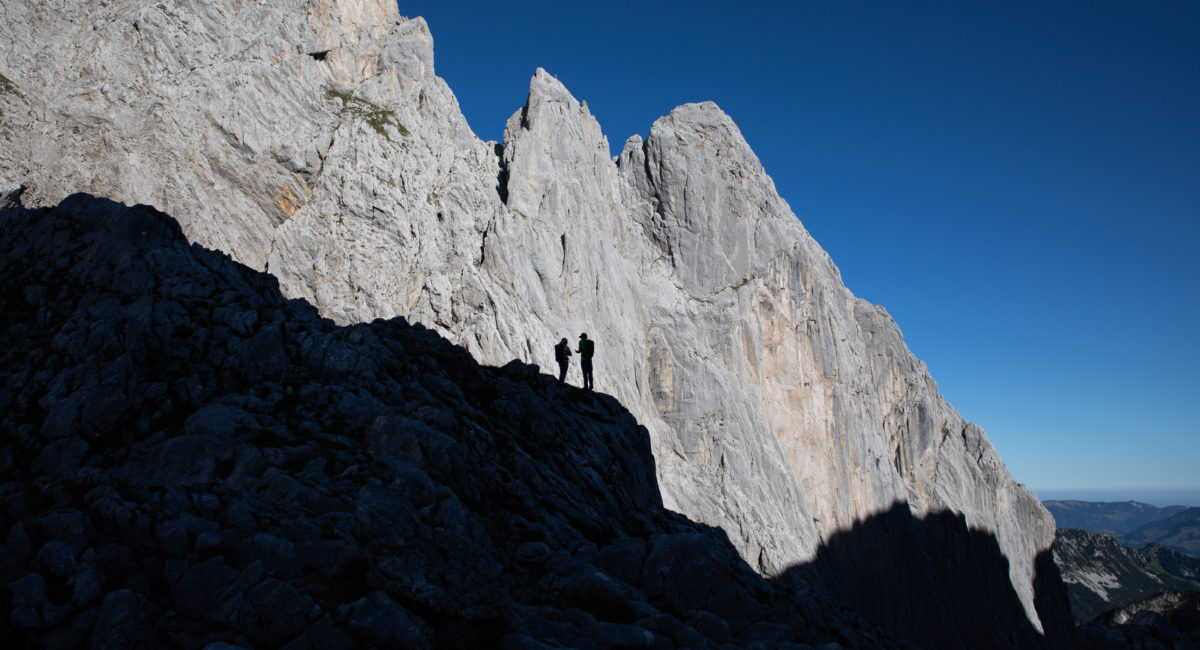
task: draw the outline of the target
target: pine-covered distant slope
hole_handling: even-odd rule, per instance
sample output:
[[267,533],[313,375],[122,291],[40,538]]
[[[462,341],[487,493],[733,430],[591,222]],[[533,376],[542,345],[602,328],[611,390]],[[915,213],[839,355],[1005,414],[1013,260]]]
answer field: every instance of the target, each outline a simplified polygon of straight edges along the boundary
[[1054,546],[1054,556],[1067,587],[1073,618],[1082,623],[1090,621],[1102,613],[1166,591],[1192,591],[1200,589],[1200,560],[1161,545],[1153,544],[1139,550],[1126,547],[1114,536],[1076,529],[1059,529]]
[[1135,501],[1115,502],[1096,502],[1073,500],[1047,500],[1042,503],[1052,513],[1058,528],[1073,528],[1098,532],[1127,533],[1146,525],[1167,518],[1188,508],[1185,506],[1171,506],[1163,508]]
[[1200,508],[1192,507],[1173,514],[1167,518],[1149,523],[1133,531],[1120,536],[1122,543],[1135,548],[1152,543],[1164,545],[1195,557],[1200,557]]

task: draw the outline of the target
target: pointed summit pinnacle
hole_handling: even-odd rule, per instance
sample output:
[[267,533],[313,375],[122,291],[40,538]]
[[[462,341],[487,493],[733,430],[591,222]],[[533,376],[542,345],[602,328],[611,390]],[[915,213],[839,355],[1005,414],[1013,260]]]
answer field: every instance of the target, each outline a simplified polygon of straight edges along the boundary
[[534,99],[576,101],[564,85],[555,77],[549,73],[542,67],[538,67],[531,79],[529,99]]

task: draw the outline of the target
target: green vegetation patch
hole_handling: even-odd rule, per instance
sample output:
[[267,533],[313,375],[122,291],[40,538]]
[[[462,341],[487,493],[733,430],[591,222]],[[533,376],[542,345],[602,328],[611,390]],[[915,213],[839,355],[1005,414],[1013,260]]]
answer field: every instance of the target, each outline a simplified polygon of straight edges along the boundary
[[331,101],[338,100],[342,103],[341,115],[347,114],[360,119],[382,136],[391,141],[391,137],[385,128],[392,125],[404,138],[409,136],[408,130],[396,119],[394,110],[383,108],[367,100],[357,97],[350,93],[327,87],[325,94]]
[[735,291],[739,290],[747,285],[753,280],[753,276],[747,276],[737,283],[730,287]]

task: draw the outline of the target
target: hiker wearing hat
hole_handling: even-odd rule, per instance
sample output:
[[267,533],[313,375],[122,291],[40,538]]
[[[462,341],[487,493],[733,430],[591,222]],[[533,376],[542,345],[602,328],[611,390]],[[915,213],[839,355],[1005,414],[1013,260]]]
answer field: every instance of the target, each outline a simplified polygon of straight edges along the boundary
[[568,369],[569,359],[572,353],[569,347],[568,340],[564,337],[555,347],[555,357],[560,369],[559,382],[561,384],[565,382],[565,377]]
[[584,387],[589,390],[593,388],[593,375],[592,360],[594,352],[594,341],[589,339],[586,333],[581,333],[577,351],[581,359],[581,368],[583,373]]

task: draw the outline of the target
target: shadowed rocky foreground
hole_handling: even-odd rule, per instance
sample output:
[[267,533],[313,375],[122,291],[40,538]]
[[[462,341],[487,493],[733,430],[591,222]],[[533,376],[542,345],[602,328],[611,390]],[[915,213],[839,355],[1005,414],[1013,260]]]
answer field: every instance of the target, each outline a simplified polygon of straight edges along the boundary
[[1120,650],[1131,648],[1150,650],[1181,650],[1200,647],[1200,592],[1172,592],[1168,591],[1103,613],[1095,619],[1081,626],[1079,649],[1084,650]]
[[[17,647],[78,648],[222,647],[347,648],[643,648],[1040,647],[1070,642],[1060,620],[1043,617],[1050,643],[1026,621],[996,541],[961,522],[916,520],[900,507],[830,539],[815,562],[768,581],[746,566],[723,532],[663,509],[647,432],[614,398],[566,387],[520,361],[488,368],[423,326],[397,318],[339,328],[302,300],[284,300],[273,278],[185,240],[175,220],[151,209],[76,194],[54,208],[27,210],[15,205],[0,213],[3,329],[0,446],[0,584],[5,585],[0,633]],[[1047,611],[1066,611],[1051,589]]]

